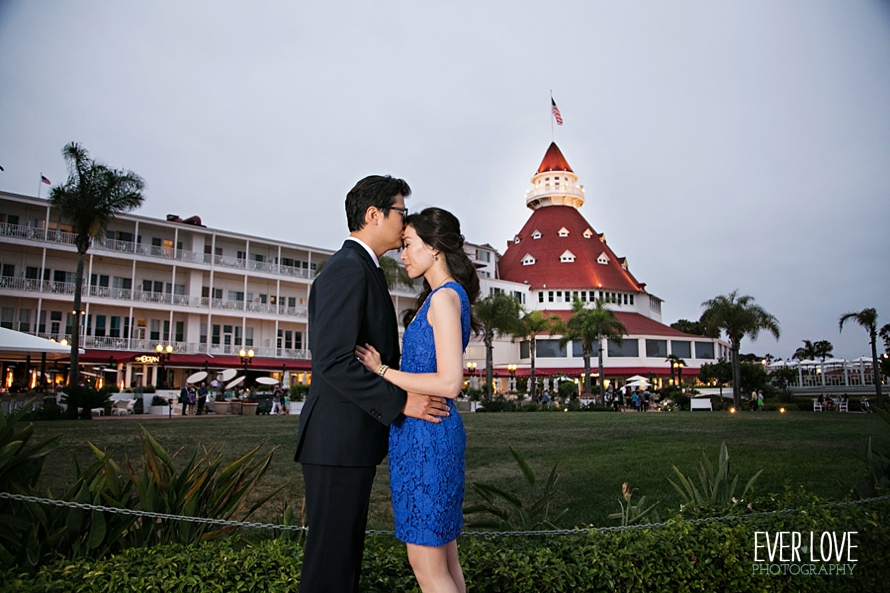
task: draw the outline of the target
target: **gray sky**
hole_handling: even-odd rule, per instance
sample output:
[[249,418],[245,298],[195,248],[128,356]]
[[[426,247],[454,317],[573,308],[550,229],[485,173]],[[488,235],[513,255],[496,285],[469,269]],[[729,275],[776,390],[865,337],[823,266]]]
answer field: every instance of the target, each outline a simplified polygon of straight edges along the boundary
[[743,343],[743,350],[789,357],[802,339],[833,341],[838,356],[855,357],[868,353],[866,332],[853,325],[838,334],[837,317],[848,311],[877,306],[881,323],[890,322],[890,7],[888,1],[631,2],[283,2],[77,2],[0,0],[0,177],[1,189],[35,196],[41,171],[55,184],[67,176],[60,149],[75,140],[111,166],[134,170],[148,181],[143,215],[200,215],[209,226],[335,249],[346,234],[343,198],[354,181],[370,173],[389,173],[407,179],[415,191],[408,207],[439,205],[460,216],[468,241],[493,244],[501,252],[529,215],[523,197],[551,139],[549,96],[551,88],[565,121],[555,138],[588,192],[582,214],[664,303],[664,322],[699,318],[701,301],[738,288],[780,319],[783,337]]

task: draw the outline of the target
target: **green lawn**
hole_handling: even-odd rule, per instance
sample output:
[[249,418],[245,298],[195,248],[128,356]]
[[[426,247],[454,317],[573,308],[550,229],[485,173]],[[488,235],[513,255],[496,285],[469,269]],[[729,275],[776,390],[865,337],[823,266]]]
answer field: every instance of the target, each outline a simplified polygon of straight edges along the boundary
[[[733,462],[730,470],[741,475],[742,484],[759,469],[764,471],[756,486],[759,493],[780,492],[786,479],[820,496],[841,500],[864,471],[862,459],[869,436],[877,447],[890,448],[890,426],[875,415],[797,412],[783,415],[776,413],[745,413],[733,416],[720,412],[626,414],[608,413],[530,413],[464,414],[468,437],[467,482],[492,482],[511,492],[524,492],[525,484],[506,446],[511,444],[522,453],[542,480],[555,463],[559,467],[561,493],[554,506],[570,510],[562,522],[567,527],[585,524],[612,525],[606,516],[616,510],[623,481],[665,509],[678,507],[680,499],[666,479],[673,476],[671,461],[689,475],[697,469],[702,448],[715,460],[721,441],[726,440]],[[297,428],[297,416],[163,419],[140,420],[169,452],[182,448],[181,457],[219,441],[226,457],[232,458],[260,443],[279,447],[262,487],[270,489],[290,480],[281,497],[260,511],[259,519],[274,521],[286,499],[300,504],[303,488],[299,466],[292,461]],[[47,459],[39,487],[58,493],[74,477],[73,457],[84,463],[91,460],[88,440],[123,463],[125,450],[138,457],[140,445],[136,420],[36,422],[37,436],[64,433],[62,445]],[[385,464],[380,466],[372,495],[370,528],[391,529],[392,521],[389,505],[388,474]],[[474,502],[474,492],[468,488],[468,502]]]

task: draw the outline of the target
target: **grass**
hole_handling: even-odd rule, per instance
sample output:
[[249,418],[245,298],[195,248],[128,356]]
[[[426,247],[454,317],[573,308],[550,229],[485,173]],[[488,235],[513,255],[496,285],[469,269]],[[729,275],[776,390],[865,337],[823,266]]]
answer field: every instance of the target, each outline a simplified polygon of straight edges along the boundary
[[[560,524],[567,527],[583,525],[614,525],[606,516],[616,511],[622,483],[627,482],[650,502],[659,501],[662,511],[677,508],[681,500],[666,478],[673,477],[672,462],[689,476],[697,470],[702,449],[715,461],[721,441],[726,440],[732,460],[731,475],[738,473],[742,484],[760,469],[764,470],[756,485],[757,494],[781,492],[786,480],[824,498],[843,499],[864,472],[863,458],[868,437],[876,448],[890,449],[890,427],[875,414],[747,413],[733,415],[717,412],[628,414],[606,413],[553,413],[465,414],[463,418],[467,431],[467,482],[491,482],[511,492],[526,493],[528,488],[506,446],[511,443],[526,459],[542,481],[554,464],[558,465],[560,493],[554,504],[555,510],[570,509]],[[257,520],[277,521],[286,500],[299,508],[303,493],[302,473],[293,459],[298,417],[269,416],[139,420],[170,453],[180,448],[183,461],[197,449],[220,441],[226,458],[233,458],[260,443],[279,447],[261,487],[270,490],[284,482],[290,482],[280,496],[260,510]],[[37,437],[64,433],[62,444],[46,461],[39,486],[57,493],[74,478],[74,457],[84,464],[92,459],[87,440],[122,462],[127,451],[137,459],[141,445],[135,420],[88,421],[35,422]],[[380,465],[372,494],[369,528],[391,529],[392,521],[386,464]],[[467,503],[475,502],[474,493],[468,488]]]

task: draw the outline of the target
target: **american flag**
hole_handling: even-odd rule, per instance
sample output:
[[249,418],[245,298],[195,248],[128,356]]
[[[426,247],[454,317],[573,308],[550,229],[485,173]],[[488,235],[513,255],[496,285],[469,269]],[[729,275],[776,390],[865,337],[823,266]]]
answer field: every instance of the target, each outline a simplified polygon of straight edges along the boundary
[[48,185],[52,185],[50,180],[41,174],[41,182]]
[[556,120],[557,125],[563,125],[563,120],[561,114],[557,105],[551,96],[552,109],[552,113]]

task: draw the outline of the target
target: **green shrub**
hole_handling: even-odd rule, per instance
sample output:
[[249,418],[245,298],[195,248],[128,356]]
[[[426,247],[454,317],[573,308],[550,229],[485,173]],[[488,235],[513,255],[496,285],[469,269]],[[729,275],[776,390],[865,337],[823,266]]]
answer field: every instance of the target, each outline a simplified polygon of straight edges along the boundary
[[78,417],[78,410],[80,419],[89,420],[92,418],[91,410],[94,408],[104,408],[110,404],[109,400],[111,392],[108,388],[97,389],[90,385],[82,386],[69,386],[65,388],[65,392],[61,395],[60,400],[67,406],[68,417],[73,418]]
[[296,402],[303,401],[308,393],[309,389],[308,385],[299,384],[295,384],[290,386],[289,391],[289,396],[291,400]]
[[[890,573],[885,551],[890,547],[890,524],[882,519],[890,510],[890,502],[859,506],[820,508],[818,499],[800,497],[793,506],[807,511],[803,513],[697,524],[674,520],[661,528],[561,536],[460,538],[458,547],[468,591],[476,593],[515,593],[613,591],[654,592],[677,591],[802,593],[856,591],[886,591]],[[278,539],[248,543],[230,538],[188,546],[168,545],[128,550],[103,560],[59,561],[30,573],[8,567],[0,568],[0,589],[7,593],[74,591],[85,593],[113,591],[140,591],[191,592],[195,591],[296,592],[302,565],[303,549],[297,542]],[[852,576],[763,576],[752,574],[754,531],[857,531],[857,564]],[[418,590],[402,544],[387,536],[369,536],[366,543],[360,591],[372,593],[400,593]],[[776,508],[790,508],[782,498],[773,503]]]

